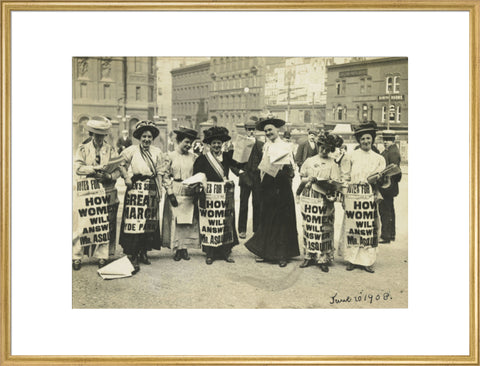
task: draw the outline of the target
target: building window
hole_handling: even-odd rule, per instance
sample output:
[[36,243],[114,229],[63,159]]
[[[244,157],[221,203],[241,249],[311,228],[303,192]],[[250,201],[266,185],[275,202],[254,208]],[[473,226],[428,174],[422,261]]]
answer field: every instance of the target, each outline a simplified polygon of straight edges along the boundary
[[343,109],[340,105],[337,109],[337,118],[340,122],[342,120],[343,116]]
[[372,78],[370,77],[369,76],[366,80],[366,94],[371,94],[372,84]]
[[357,104],[356,109],[356,117],[357,121],[360,121],[360,108]]
[[370,119],[373,120],[373,105],[370,105]]
[[391,122],[395,122],[395,120],[396,110],[395,105],[390,105],[389,108],[389,121]]
[[398,93],[400,92],[399,88],[400,90],[400,78],[399,76],[395,76],[394,79],[393,91],[394,93]]
[[396,115],[396,122],[400,123],[401,121],[401,106],[397,106]]
[[386,106],[382,106],[382,122],[385,122],[386,120],[387,107]]
[[344,111],[344,119],[347,120],[347,106],[345,106],[343,107]]
[[360,94],[365,94],[365,82],[366,82],[365,78],[361,78],[360,81]]
[[105,99],[107,100],[111,99],[111,89],[109,84],[104,84],[103,87],[103,99]]
[[341,91],[342,95],[345,95],[346,93],[346,80],[342,80],[342,86]]
[[386,93],[389,94],[393,92],[393,77],[387,77],[386,80]]
[[83,99],[87,98],[87,83],[81,83],[80,86],[80,98]]
[[362,107],[362,120],[364,121],[368,120],[368,108],[367,104],[363,104]]
[[136,101],[139,101],[141,98],[141,87],[137,86],[136,89]]
[[339,81],[337,81],[336,84],[336,95],[341,95],[341,85]]

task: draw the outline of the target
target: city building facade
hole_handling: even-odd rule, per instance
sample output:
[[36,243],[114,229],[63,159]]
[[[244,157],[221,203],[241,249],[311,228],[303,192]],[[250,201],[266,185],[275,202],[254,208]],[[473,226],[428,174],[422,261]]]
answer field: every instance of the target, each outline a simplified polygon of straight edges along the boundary
[[174,128],[172,118],[173,120],[172,107],[173,97],[172,93],[173,89],[172,82],[172,70],[186,66],[203,62],[208,61],[210,57],[158,57],[156,62],[157,68],[157,114],[159,121],[166,121],[168,131],[172,131]]
[[356,124],[365,120],[372,120],[376,122],[380,129],[390,129],[400,131],[406,131],[408,126],[408,57],[389,57],[327,66],[327,79],[326,124],[332,127],[340,123]]
[[283,62],[283,58],[275,57],[213,57],[211,60],[211,73],[210,73],[212,84],[209,101],[209,117],[213,124],[217,123],[228,128],[233,137],[237,132],[237,125],[242,126],[251,116],[257,116],[265,111],[265,76],[269,69]]
[[[129,130],[131,136],[137,122],[144,119],[154,120],[156,103],[156,70],[154,57],[74,57],[73,62],[73,129],[74,148],[88,137],[88,133],[85,129],[85,125],[91,117],[106,117],[112,122],[112,128],[109,138],[110,142],[114,144],[123,129]],[[163,147],[166,143],[166,128],[164,123],[156,122],[162,133],[153,144]]]
[[209,103],[209,94],[212,82],[210,75],[210,61],[199,63],[178,68],[171,70],[172,80],[172,97],[171,101],[172,107],[172,129],[182,126],[199,130],[200,124],[208,119]]

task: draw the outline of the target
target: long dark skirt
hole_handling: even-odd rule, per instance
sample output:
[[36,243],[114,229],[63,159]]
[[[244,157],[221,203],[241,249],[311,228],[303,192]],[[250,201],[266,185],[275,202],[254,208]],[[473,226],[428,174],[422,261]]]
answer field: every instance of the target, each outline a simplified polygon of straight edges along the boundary
[[264,177],[261,183],[261,198],[260,221],[258,228],[253,237],[247,241],[245,245],[249,251],[262,258],[271,261],[285,260],[300,255],[296,223],[295,203],[292,191],[290,178],[284,170],[280,170],[275,178],[267,174]]
[[154,207],[157,209],[156,220],[148,220],[149,229],[147,232],[139,233],[130,233],[126,232],[126,218],[130,208],[139,206],[126,204],[127,197],[135,188],[135,181],[133,188],[126,191],[121,226],[119,242],[123,249],[124,254],[129,255],[136,255],[141,251],[149,251],[153,249],[161,250],[161,239],[159,221],[159,204],[160,198],[158,195],[156,188],[153,189],[156,185],[155,179],[146,179],[139,181],[150,186],[149,193],[149,197],[151,197],[153,203],[149,205],[144,205],[143,208]]

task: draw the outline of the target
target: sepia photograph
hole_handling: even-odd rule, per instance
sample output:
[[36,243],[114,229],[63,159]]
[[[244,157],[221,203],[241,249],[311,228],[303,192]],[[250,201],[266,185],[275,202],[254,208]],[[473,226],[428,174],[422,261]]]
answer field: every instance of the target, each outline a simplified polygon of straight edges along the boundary
[[423,2],[417,0],[368,2],[270,1],[89,2],[2,0],[2,143],[1,313],[0,364],[117,365],[177,365],[478,364],[478,57],[478,27],[480,7],[474,0]]
[[73,57],[72,61],[73,201],[72,308],[229,309],[408,308],[408,57],[122,57]]

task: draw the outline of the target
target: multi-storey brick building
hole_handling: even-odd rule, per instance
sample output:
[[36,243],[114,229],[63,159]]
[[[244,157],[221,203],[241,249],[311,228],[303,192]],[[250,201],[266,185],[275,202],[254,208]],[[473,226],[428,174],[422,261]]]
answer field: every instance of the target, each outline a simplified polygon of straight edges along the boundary
[[[111,120],[113,126],[110,135],[110,142],[114,143],[119,135],[119,131],[126,129],[132,133],[137,122],[144,119],[154,120],[156,102],[155,81],[156,75],[155,58],[151,57],[75,57],[73,61],[73,119],[74,131],[73,136],[74,148],[89,135],[84,128],[86,123],[91,117],[102,116]],[[159,146],[165,146],[166,140],[166,130],[163,124],[159,123],[161,133],[154,143]]]
[[212,84],[210,74],[210,61],[199,63],[171,70],[172,80],[172,128],[176,128],[179,126],[184,126],[198,130],[200,123],[208,120],[209,100],[209,91]]
[[265,97],[265,76],[269,69],[275,65],[282,63],[283,58],[271,57],[213,57],[211,60],[211,75],[212,85],[209,102],[209,117],[220,125],[227,127],[230,131],[232,135],[236,135],[236,124],[242,124],[252,116],[258,116],[265,108],[264,95]]
[[327,92],[326,123],[331,126],[341,123],[358,123],[364,120],[374,120],[382,130],[388,128],[393,130],[406,131],[408,126],[408,57],[391,57],[327,66],[328,79],[327,84]]

